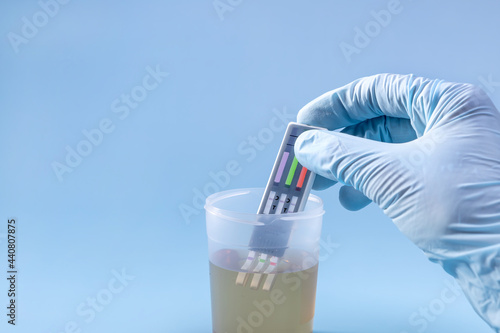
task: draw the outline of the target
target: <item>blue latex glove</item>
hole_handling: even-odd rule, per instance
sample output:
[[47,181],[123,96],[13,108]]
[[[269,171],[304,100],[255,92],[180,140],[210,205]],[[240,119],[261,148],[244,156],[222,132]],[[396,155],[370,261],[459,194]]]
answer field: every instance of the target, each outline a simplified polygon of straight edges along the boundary
[[[341,189],[340,200],[346,208],[357,209],[373,200],[407,237],[423,250],[430,260],[441,264],[448,273],[455,277],[475,310],[496,332],[500,332],[500,114],[484,92],[470,84],[460,84],[409,76],[383,74],[360,79],[323,95],[306,105],[298,114],[298,122],[326,128],[330,131],[307,131],[298,138],[295,145],[295,153],[300,163],[322,176],[315,185],[316,189],[325,188],[337,181],[348,186]],[[344,128],[343,133],[331,131]]]

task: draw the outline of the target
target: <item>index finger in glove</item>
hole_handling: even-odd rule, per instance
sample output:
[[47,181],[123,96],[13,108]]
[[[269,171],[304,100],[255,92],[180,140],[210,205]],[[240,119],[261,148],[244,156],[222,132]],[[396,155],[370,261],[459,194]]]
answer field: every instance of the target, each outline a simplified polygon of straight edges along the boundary
[[298,122],[310,125],[324,127],[330,130],[334,130],[360,123],[366,120],[382,116],[409,119],[412,126],[418,136],[423,135],[427,130],[440,123],[448,121],[460,115],[460,110],[469,108],[474,102],[477,88],[469,84],[462,84],[445,82],[441,80],[432,80],[411,75],[381,74],[359,79],[339,88],[326,93],[313,100],[300,110],[297,117]]

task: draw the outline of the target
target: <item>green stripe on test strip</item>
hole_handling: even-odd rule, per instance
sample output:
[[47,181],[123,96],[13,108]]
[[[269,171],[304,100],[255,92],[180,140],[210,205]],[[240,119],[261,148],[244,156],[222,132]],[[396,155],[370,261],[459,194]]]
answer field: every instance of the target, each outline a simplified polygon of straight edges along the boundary
[[294,158],[290,169],[286,180],[285,185],[290,186],[292,182],[294,175],[295,172],[298,164],[298,161],[295,156]]

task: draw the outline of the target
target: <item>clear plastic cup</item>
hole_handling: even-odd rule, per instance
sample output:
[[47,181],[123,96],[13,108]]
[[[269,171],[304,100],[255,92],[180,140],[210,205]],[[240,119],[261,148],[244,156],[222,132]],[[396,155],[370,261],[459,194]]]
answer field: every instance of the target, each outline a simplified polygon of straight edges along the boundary
[[[237,189],[217,193],[208,197],[205,204],[209,252],[213,333],[312,333],[318,268],[319,244],[323,213],[323,204],[320,198],[314,195],[310,195],[304,211],[297,213],[269,215],[256,214],[264,189]],[[266,244],[258,248],[260,239]]]

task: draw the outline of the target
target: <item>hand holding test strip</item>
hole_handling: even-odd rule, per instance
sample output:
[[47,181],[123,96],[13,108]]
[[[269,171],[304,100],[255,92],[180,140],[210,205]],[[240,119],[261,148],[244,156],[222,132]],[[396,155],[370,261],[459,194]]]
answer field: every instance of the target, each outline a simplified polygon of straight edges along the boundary
[[[316,174],[299,164],[294,152],[295,141],[300,134],[311,129],[322,129],[322,128],[294,123],[289,123],[263,196],[257,214],[285,214],[303,211]],[[259,288],[262,275],[266,275],[266,279],[261,289],[268,291],[271,289],[279,262],[285,252],[292,229],[281,225],[274,228],[267,228],[265,233],[256,228],[251,237],[250,244],[251,250],[236,279],[236,284],[245,286],[251,273],[254,273],[249,287],[255,290]]]

